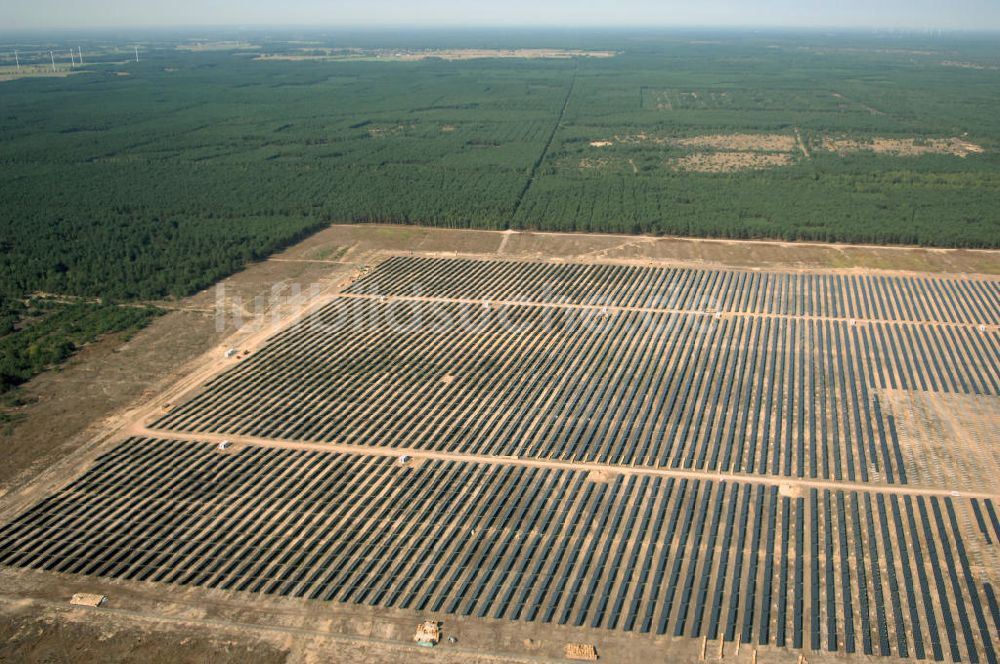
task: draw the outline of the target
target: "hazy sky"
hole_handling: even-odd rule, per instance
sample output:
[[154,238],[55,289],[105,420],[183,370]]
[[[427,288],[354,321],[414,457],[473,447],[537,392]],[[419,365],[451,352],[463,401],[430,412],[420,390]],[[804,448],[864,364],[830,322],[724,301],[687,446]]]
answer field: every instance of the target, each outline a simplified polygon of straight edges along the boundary
[[667,0],[177,0],[0,0],[0,30],[69,27],[131,27],[313,25],[326,27],[345,26],[455,25],[546,26],[697,26],[926,28],[1000,30],[1000,0],[697,0],[689,2]]

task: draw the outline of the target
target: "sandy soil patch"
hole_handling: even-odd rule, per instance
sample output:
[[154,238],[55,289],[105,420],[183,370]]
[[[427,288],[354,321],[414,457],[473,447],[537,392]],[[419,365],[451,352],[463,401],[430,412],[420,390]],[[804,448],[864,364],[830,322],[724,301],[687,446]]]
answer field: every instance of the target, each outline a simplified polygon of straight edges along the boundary
[[995,396],[883,389],[879,391],[885,408],[895,418],[901,450],[910,483],[936,488],[990,491],[1000,473],[1000,452],[995,445],[1000,429],[1000,404]]
[[699,152],[669,161],[671,167],[679,171],[710,173],[719,173],[734,172],[744,170],[759,170],[789,165],[793,161],[791,155],[786,153],[767,153],[747,151],[731,151],[727,152]]
[[[696,172],[728,172],[774,168],[791,164],[795,153],[801,150],[806,157],[810,155],[798,135],[773,133],[767,134],[735,133],[731,134],[714,134],[683,137],[655,135],[642,132],[634,134],[617,135],[612,138],[591,141],[589,145],[594,148],[604,148],[615,144],[664,146],[692,150],[691,154],[669,160],[668,164],[673,170]],[[582,169],[598,169],[609,165],[606,159],[583,158],[578,166]],[[633,159],[628,159],[633,174],[638,174],[639,170]]]
[[778,152],[793,152],[796,148],[796,138],[792,134],[753,134],[743,133],[702,135],[686,137],[662,136],[640,132],[635,134],[616,135],[611,139],[600,139],[589,142],[592,147],[605,147],[616,144],[646,144],[682,147],[700,149]]
[[707,148],[719,150],[746,150],[776,152],[793,152],[796,148],[796,139],[793,135],[775,134],[719,134],[717,135],[706,135],[679,139],[675,142],[683,147],[702,148]]
[[588,480],[595,483],[602,483],[606,484],[611,482],[617,475],[615,473],[605,470],[591,470],[588,475]]
[[803,497],[805,494],[805,489],[801,486],[789,484],[781,484],[779,487],[779,495],[784,497],[797,498]]
[[971,154],[984,153],[984,147],[960,138],[945,138],[927,139],[878,137],[867,140],[825,137],[821,145],[824,150],[841,154],[864,152],[897,156],[918,156],[928,154],[949,154],[964,158]]
[[141,621],[129,622],[121,617],[111,618],[93,610],[73,612],[54,610],[28,602],[19,604],[11,602],[3,604],[0,622],[0,661],[21,662],[143,662],[158,664],[181,661],[192,662],[213,662],[217,664],[280,664],[288,660],[288,648],[262,641],[250,634],[214,633],[207,629],[179,628],[166,623],[159,625]]
[[[616,135],[610,139],[599,139],[588,142],[591,148],[604,148],[614,145],[647,145],[691,149],[693,153],[669,162],[675,169],[702,172],[727,172],[739,170],[771,168],[788,165],[799,152],[807,159],[813,156],[801,135],[797,130],[795,134],[750,134],[746,133],[716,134],[682,137],[663,136],[641,132],[633,134]],[[899,138],[877,137],[868,139],[826,136],[819,142],[818,147],[823,150],[843,154],[864,152],[903,157],[930,154],[945,154],[964,158],[970,155],[984,153],[984,147],[963,138]],[[599,160],[586,158],[580,162],[580,168],[596,168],[606,165]]]
[[648,143],[656,145],[669,145],[676,144],[677,137],[672,137],[651,135],[644,132],[633,134],[616,135],[611,139],[604,139],[592,142],[591,144],[597,143],[618,144],[639,144]]

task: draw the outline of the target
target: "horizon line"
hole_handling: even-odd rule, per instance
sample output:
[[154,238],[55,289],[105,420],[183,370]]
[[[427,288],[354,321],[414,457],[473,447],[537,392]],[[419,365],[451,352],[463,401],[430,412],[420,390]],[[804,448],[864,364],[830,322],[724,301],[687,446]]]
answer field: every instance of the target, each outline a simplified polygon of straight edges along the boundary
[[0,34],[59,32],[91,32],[128,30],[143,31],[174,31],[211,30],[247,31],[254,30],[304,30],[327,31],[348,30],[379,31],[411,30],[482,31],[517,30],[540,31],[562,31],[585,30],[600,32],[641,31],[645,32],[658,31],[788,32],[792,31],[877,34],[894,33],[1000,35],[1000,27],[868,26],[833,25],[731,24],[588,24],[523,24],[447,23],[397,23],[393,24],[355,23],[336,24],[318,23],[303,24],[243,23],[212,23],[208,24],[78,26],[63,25],[46,27],[9,27],[0,29]]

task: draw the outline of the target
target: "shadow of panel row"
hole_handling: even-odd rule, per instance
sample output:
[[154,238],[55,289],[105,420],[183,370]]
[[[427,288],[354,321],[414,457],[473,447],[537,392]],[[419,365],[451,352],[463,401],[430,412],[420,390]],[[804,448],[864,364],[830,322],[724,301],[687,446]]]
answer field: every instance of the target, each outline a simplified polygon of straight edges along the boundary
[[751,317],[720,318],[689,314],[625,311],[598,313],[548,307],[515,305],[484,308],[473,304],[409,302],[343,297],[272,338],[262,350],[208,383],[196,396],[158,419],[156,429],[248,435],[280,439],[367,444],[490,455],[500,455],[886,483],[907,483],[894,417],[879,396],[885,388],[933,393],[1000,394],[1000,334],[945,326],[916,329],[900,324],[854,325],[844,321]]
[[0,529],[0,564],[70,573],[180,584],[508,620],[532,621],[793,648],[952,661],[995,662],[1000,626],[993,583],[963,525],[973,509],[964,499],[821,490],[631,474],[598,474],[513,464],[505,465],[417,459],[401,464],[398,459],[247,446],[223,451],[207,443],[132,438],[100,458],[86,474]]
[[392,257],[348,289],[351,293],[527,302],[792,315],[891,321],[928,321],[994,325],[1000,322],[1000,280],[987,279],[764,272],[590,264],[517,262],[513,261]]

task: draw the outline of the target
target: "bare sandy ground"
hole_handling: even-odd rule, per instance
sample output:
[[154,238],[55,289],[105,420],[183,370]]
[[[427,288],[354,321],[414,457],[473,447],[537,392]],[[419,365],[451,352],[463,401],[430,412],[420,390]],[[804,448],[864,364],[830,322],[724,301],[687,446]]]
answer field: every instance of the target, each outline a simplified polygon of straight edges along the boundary
[[[693,150],[686,155],[668,160],[668,164],[676,170],[720,173],[781,167],[795,163],[793,158],[798,152],[807,159],[812,158],[812,154],[800,131],[796,129],[794,134],[747,134],[739,133],[680,137],[642,133],[591,140],[590,147],[600,149],[619,144],[648,145],[681,148]],[[898,157],[913,157],[931,154],[949,155],[962,158],[985,152],[983,147],[965,138],[955,137],[936,138],[888,137],[878,136],[867,138],[847,136],[824,136],[812,142],[814,151],[824,151],[844,155],[867,152]],[[585,157],[580,168],[606,165]]]

